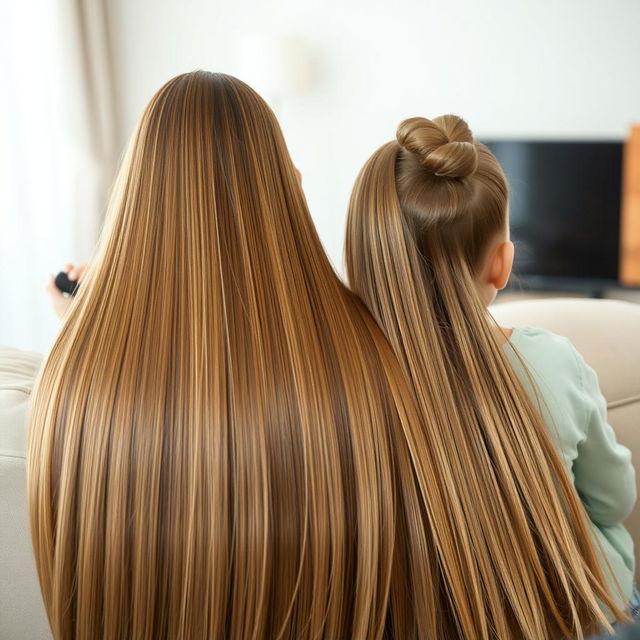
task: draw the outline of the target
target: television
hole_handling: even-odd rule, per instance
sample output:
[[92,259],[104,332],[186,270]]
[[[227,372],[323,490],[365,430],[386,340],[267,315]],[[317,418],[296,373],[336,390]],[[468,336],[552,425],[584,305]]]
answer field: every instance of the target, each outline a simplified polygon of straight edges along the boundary
[[623,143],[619,141],[559,141],[489,140],[483,142],[490,148],[503,168],[510,186],[510,220],[512,239],[516,245],[516,255],[514,267],[515,281],[529,288],[559,288],[596,291],[618,284],[619,265]]

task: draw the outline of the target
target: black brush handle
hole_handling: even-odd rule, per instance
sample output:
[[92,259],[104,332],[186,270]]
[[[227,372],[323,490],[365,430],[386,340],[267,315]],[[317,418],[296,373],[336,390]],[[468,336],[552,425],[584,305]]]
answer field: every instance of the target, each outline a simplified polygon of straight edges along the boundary
[[70,295],[75,295],[78,289],[78,281],[74,280],[70,280],[65,272],[59,272],[55,278],[55,285],[61,292],[66,293]]

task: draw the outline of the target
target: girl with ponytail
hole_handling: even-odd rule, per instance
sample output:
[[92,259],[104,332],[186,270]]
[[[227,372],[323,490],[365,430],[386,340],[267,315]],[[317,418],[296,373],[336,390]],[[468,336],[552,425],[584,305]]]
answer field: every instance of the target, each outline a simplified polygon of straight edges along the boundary
[[504,174],[490,150],[474,140],[466,122],[450,114],[433,120],[415,117],[399,124],[397,139],[382,146],[370,157],[356,180],[349,206],[346,259],[349,282],[383,329],[411,384],[426,427],[422,449],[431,484],[420,484],[432,534],[435,570],[432,590],[442,598],[435,614],[437,627],[447,631],[431,637],[465,640],[579,638],[627,618],[623,612],[632,594],[633,552],[630,538],[621,523],[635,503],[634,475],[628,450],[618,444],[606,421],[605,406],[594,374],[566,340],[537,328],[500,329],[486,308],[509,278],[514,252],[508,230],[508,188]]

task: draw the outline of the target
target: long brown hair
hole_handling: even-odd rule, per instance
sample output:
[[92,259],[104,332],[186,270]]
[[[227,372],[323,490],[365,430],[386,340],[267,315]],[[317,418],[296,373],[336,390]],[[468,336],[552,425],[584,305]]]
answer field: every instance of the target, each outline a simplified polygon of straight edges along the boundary
[[360,301],[341,284],[322,250],[277,121],[263,100],[245,84],[226,75],[195,72],[176,77],[159,90],[146,109],[121,167],[100,246],[45,364],[33,398],[28,461],[30,516],[36,563],[47,613],[56,640],[70,639],[329,638],[434,637],[438,604],[433,548],[419,486],[433,480],[419,479],[423,430],[402,373],[384,337]]
[[419,408],[425,420],[434,485],[422,488],[430,512],[442,515],[432,520],[438,571],[438,587],[445,600],[438,615],[449,615],[455,624],[446,637],[463,639],[580,637],[606,624],[598,598],[620,619],[625,619],[607,589],[584,511],[545,426],[507,360],[478,291],[475,279],[492,240],[506,229],[508,190],[505,176],[490,150],[475,141],[464,120],[450,115],[434,119],[412,118],[400,123],[396,139],[382,146],[369,158],[356,181],[349,205],[346,258],[350,286],[360,295],[384,331],[413,386]]

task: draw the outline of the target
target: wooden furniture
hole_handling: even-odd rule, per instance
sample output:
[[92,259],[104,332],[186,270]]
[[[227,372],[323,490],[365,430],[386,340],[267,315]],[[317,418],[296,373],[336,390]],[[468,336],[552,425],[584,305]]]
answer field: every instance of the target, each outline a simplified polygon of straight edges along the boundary
[[620,282],[625,285],[632,286],[640,286],[640,125],[631,127],[631,134],[625,145],[623,161],[623,178],[620,259]]

